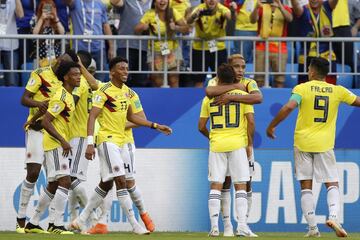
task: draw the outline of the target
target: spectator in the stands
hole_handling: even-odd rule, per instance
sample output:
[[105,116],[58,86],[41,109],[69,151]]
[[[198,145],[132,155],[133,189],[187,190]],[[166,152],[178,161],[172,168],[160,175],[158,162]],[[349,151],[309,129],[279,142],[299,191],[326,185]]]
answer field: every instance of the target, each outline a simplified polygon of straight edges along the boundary
[[[330,0],[326,1],[318,0],[312,0],[307,4],[302,7],[299,0],[291,0],[294,14],[298,19],[300,25],[299,32],[303,37],[313,37],[317,38],[326,37],[333,37],[332,22],[332,11],[336,7],[338,0]],[[336,73],[336,54],[331,50],[328,42],[307,42],[305,48],[304,43],[301,43],[299,62],[299,73],[306,73],[311,61],[312,57],[316,57],[318,54],[325,59],[331,59],[331,72]],[[336,84],[336,74],[330,74],[325,78],[328,83]],[[308,81],[307,74],[305,75],[299,75],[299,84]],[[304,54],[305,49],[307,50]]]
[[[147,61],[151,70],[158,71],[164,71],[166,66],[170,73],[168,76],[168,83],[170,87],[179,87],[179,79],[178,74],[171,73],[172,70],[176,70],[182,60],[182,53],[177,40],[173,40],[174,34],[178,32],[184,33],[188,33],[188,27],[183,17],[174,9],[170,8],[168,0],[154,0],[151,5],[151,9],[147,11],[141,19],[139,23],[135,28],[135,33],[140,34],[148,30],[150,35],[157,37],[157,40],[149,41]],[[155,86],[160,87],[164,84],[164,74],[159,73],[151,76]]]
[[[231,20],[231,15],[235,16],[235,9],[230,10],[216,0],[204,0],[204,3],[198,5],[188,17],[187,20],[188,24],[195,23],[195,37],[199,37],[203,41],[193,41],[192,60],[192,71],[196,71],[200,73],[192,75],[196,87],[203,87],[206,78],[206,74],[201,74],[201,72],[207,72],[209,67],[214,72],[220,64],[227,62],[227,53],[225,43],[224,41],[217,41],[216,38],[224,37],[226,34],[226,28],[227,20]],[[205,62],[202,62],[204,58]]]
[[[191,6],[190,1],[188,0],[169,0],[170,2],[170,7],[174,9],[185,19],[186,12]],[[183,70],[189,67],[190,58],[189,53],[190,55],[190,41],[183,40],[181,41],[180,42],[180,46],[182,50],[183,60]],[[189,36],[189,34],[177,34],[180,36]]]
[[[225,0],[224,3],[225,6],[230,7],[230,5],[235,3],[237,5],[236,12],[235,32],[234,33],[235,36],[257,36],[257,23],[250,23],[250,16],[253,11],[257,1],[255,0],[235,0],[237,1],[229,0]],[[231,54],[240,53],[244,56],[246,63],[253,63],[253,41],[234,41],[234,47]]]
[[[333,27],[334,37],[338,37],[347,38],[352,37],[351,30],[349,11],[349,5],[348,0],[340,0],[336,6],[332,13],[333,21]],[[342,64],[343,60],[346,65],[347,65],[354,69],[354,53],[354,42],[344,42],[344,54],[342,51],[342,42],[334,42],[333,47],[336,57],[337,63]],[[344,55],[344,60],[342,57],[343,53]]]
[[[16,17],[21,18],[24,16],[22,5],[20,0],[3,0],[0,4],[0,35],[17,35]],[[0,61],[3,65],[3,68],[7,70],[12,69],[17,69],[19,61],[19,53],[18,49],[19,47],[19,43],[18,39],[2,39],[0,36]],[[4,72],[4,81],[0,83],[0,85],[11,86],[18,86],[19,82],[19,77],[17,73],[11,72]]]
[[[111,0],[111,2],[117,9],[120,15],[120,23],[118,29],[118,35],[133,35],[135,34],[134,30],[135,26],[139,23],[145,12],[151,8],[151,4],[152,0],[135,1],[133,0]],[[128,59],[129,63],[129,71],[148,71],[147,60],[147,41],[133,39],[131,40],[117,40],[117,55]],[[130,74],[128,79],[127,84],[132,87],[146,87],[150,85],[148,74]]]
[[[258,1],[253,11],[250,16],[250,21],[253,23],[258,22],[258,33],[261,38],[266,39],[269,37],[287,37],[287,24],[293,20],[292,11],[290,7],[283,5],[280,0],[275,0],[271,3],[262,3],[258,0]],[[287,47],[286,42],[270,42],[268,51],[269,55],[268,61],[272,72],[285,72],[287,60]],[[255,72],[265,72],[270,70],[265,68],[265,56],[266,46],[265,42],[261,41],[256,43]],[[280,88],[284,87],[285,75],[274,75],[274,87]],[[264,86],[264,74],[256,74],[255,79],[260,87]]]
[[[65,30],[60,20],[57,15],[57,9],[55,4],[53,0],[41,0],[38,7],[37,12],[37,20],[33,28],[33,34],[39,34],[52,35],[59,34],[61,35],[65,34]],[[39,52],[38,50],[39,58],[39,66],[42,67],[49,66],[55,59],[61,55],[61,40],[47,39],[39,40]]]
[[[73,30],[73,35],[85,35],[89,36],[98,35],[112,35],[110,26],[108,22],[107,15],[107,11],[106,7],[101,0],[64,0],[69,7]],[[73,42],[73,48],[80,50],[85,50],[91,53],[97,64],[97,71],[105,70],[105,66],[107,65],[107,56],[110,60],[114,55],[113,40],[108,40],[109,47],[106,55],[104,40],[97,40],[89,39],[85,38],[85,39]],[[95,77],[103,82],[105,78],[105,74],[97,74]]]

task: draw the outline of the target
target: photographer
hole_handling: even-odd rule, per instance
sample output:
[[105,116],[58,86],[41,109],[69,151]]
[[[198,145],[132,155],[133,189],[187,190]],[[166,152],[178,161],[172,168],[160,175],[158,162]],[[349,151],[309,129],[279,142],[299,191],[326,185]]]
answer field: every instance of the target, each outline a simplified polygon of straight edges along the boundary
[[[188,16],[187,20],[188,24],[195,23],[195,36],[204,40],[202,41],[193,41],[192,62],[192,71],[206,72],[210,66],[212,71],[215,71],[216,67],[227,61],[227,55],[225,43],[224,41],[216,41],[216,38],[218,38],[226,36],[226,28],[227,20],[231,20],[231,17],[235,15],[235,8],[231,11],[216,0],[204,0],[204,2],[195,8],[192,13]],[[196,74],[191,77],[194,79],[196,87],[202,87],[206,77],[206,74]],[[203,59],[205,59],[205,63],[203,63]]]
[[[250,16],[251,23],[258,22],[258,32],[259,36],[266,40],[269,37],[287,37],[287,24],[293,20],[292,11],[290,7],[284,6],[280,0],[263,0],[257,2],[256,6]],[[264,72],[269,70],[265,68],[265,51],[269,50],[269,65],[271,68],[272,72],[285,72],[287,57],[287,47],[286,42],[269,42],[269,49],[265,49],[265,42],[257,42],[256,46],[255,72]],[[285,75],[274,75],[275,82],[274,87],[280,88],[284,87]],[[264,75],[256,74],[255,79],[261,88],[264,84]]]
[[[33,26],[33,34],[41,34],[50,35],[59,34],[61,35],[65,33],[65,30],[57,15],[56,7],[53,0],[42,0],[39,5],[37,12],[37,18],[35,26]],[[45,40],[39,40],[39,64],[41,67],[50,66],[51,62],[61,55],[61,40],[47,39]]]

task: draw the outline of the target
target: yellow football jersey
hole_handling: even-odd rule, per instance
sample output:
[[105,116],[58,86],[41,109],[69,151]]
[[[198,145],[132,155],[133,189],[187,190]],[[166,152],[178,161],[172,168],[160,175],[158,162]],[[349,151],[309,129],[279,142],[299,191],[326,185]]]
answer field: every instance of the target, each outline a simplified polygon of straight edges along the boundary
[[127,119],[127,114],[128,108],[130,104],[128,93],[128,88],[124,85],[120,88],[116,87],[110,82],[108,82],[98,90],[94,93],[93,100],[93,107],[103,109],[97,118],[100,126],[98,133],[96,142],[98,145],[104,142],[111,142],[117,144],[120,148],[125,142],[125,127]]
[[250,16],[256,4],[256,1],[254,0],[245,0],[243,4],[240,9],[239,13],[237,14],[236,23],[236,30],[245,31],[257,31],[258,25],[257,23],[252,24],[250,21]]
[[324,152],[334,148],[336,124],[339,104],[343,102],[350,105],[355,101],[356,96],[344,87],[332,85],[322,81],[313,80],[296,86],[291,93],[301,96],[301,101],[299,106],[299,110],[294,137],[294,146],[304,152]]
[[[230,10],[224,6],[220,3],[218,3],[216,13],[210,16],[203,16],[198,19],[195,23],[195,37],[201,38],[205,40],[204,47],[202,45],[203,43],[200,41],[194,41],[193,45],[193,49],[198,50],[209,50],[208,44],[206,40],[211,40],[222,37],[226,36],[226,26],[227,22],[224,14],[230,13]],[[217,41],[217,46],[218,50],[225,50],[225,41]],[[206,9],[206,4],[202,3],[195,8],[192,13],[193,13],[199,9],[202,10]]]
[[[252,105],[242,104],[238,102],[231,102],[225,105],[221,106],[217,106],[213,104],[214,99],[209,99],[207,96],[203,99],[200,117],[203,118],[210,118],[210,150],[213,152],[226,152],[233,151],[240,148],[247,146],[247,123],[246,119],[245,114],[250,113],[254,113],[253,107]],[[238,94],[243,95],[247,94],[246,92],[239,90],[232,90],[227,94]]]
[[[31,74],[26,86],[26,90],[27,90],[34,94],[33,100],[41,102],[48,100],[54,95],[58,88],[62,86],[62,82],[58,80],[56,76],[51,67],[46,67],[42,68],[39,68],[31,72]],[[28,120],[30,120],[38,110],[38,108],[30,108],[29,113]]]
[[[129,88],[128,89],[128,94],[130,99],[130,103],[132,108],[132,112],[134,113],[138,113],[142,111],[143,111],[142,105],[138,95],[136,92]],[[133,143],[134,145],[134,141],[132,129],[127,129],[129,130],[125,130],[125,143]]]
[[[50,98],[49,106],[47,112],[51,114],[55,118],[52,122],[53,126],[57,131],[66,141],[70,141],[70,124],[73,119],[73,113],[75,109],[75,105],[74,100],[72,94],[68,92],[65,88],[61,87],[56,91],[54,96]],[[48,132],[44,131],[43,143],[44,151],[48,151],[57,148],[61,146],[60,142],[56,139],[51,136]]]
[[[254,91],[259,91],[260,93],[260,89],[259,89],[257,84],[255,80],[248,78],[245,77],[241,79],[240,83],[242,83],[246,88],[246,92],[249,93],[253,92]],[[218,79],[219,78],[215,77],[208,81],[208,86],[217,86],[218,84]]]
[[80,137],[86,137],[87,135],[87,122],[89,113],[91,109],[92,97],[92,91],[86,79],[82,76],[81,77],[80,86],[75,88],[73,91],[73,95],[78,97],[79,99],[76,105],[74,115],[74,121],[72,121],[71,126],[71,138]]
[[191,7],[190,1],[188,0],[170,0],[170,7],[174,9],[183,17],[185,17],[185,13],[188,8]]
[[[144,15],[141,19],[140,22],[144,24],[149,24],[150,28],[150,35],[158,37],[159,27],[160,29],[160,36],[165,38],[166,28],[165,22],[156,17],[156,13],[154,9],[149,9]],[[176,49],[178,46],[178,41],[176,40],[167,40],[168,46],[170,50]],[[183,16],[174,9],[173,8],[174,21],[178,21],[184,18],[184,16]],[[161,41],[155,40],[154,43],[154,50],[158,52],[162,51],[161,50]],[[152,43],[150,40],[148,46],[150,50],[152,47]],[[171,38],[172,37],[167,34],[167,39]],[[159,21],[156,20],[159,19]]]

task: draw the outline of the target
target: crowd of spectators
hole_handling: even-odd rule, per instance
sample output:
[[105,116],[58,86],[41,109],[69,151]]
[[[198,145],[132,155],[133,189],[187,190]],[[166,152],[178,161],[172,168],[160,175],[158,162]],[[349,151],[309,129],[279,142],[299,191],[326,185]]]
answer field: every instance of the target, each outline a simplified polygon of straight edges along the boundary
[[[80,39],[66,40],[65,46],[90,52],[98,69],[106,70],[108,61],[116,55],[127,57],[130,70],[139,72],[129,76],[128,83],[131,87],[163,86],[164,76],[161,71],[168,71],[167,77],[170,87],[187,86],[203,87],[207,78],[206,71],[213,71],[222,63],[227,61],[228,54],[241,53],[245,58],[246,62],[257,73],[254,77],[260,87],[264,85],[265,72],[272,71],[272,87],[283,87],[286,76],[280,73],[285,72],[289,61],[297,64],[299,73],[305,73],[311,57],[319,55],[332,61],[332,74],[327,78],[328,82],[336,83],[336,64],[346,64],[353,71],[360,66],[360,62],[353,59],[360,56],[353,53],[355,49],[360,50],[353,42],[302,42],[299,37],[299,44],[290,44],[284,41],[272,41],[267,44],[263,41],[244,41],[224,42],[216,39],[227,36],[257,36],[261,38],[294,36],[301,37],[352,37],[360,36],[360,0],[200,0],[45,0],[1,0],[0,11],[0,68],[7,70],[21,70],[27,63],[31,66],[48,66],[60,55],[64,45],[61,40],[41,39],[1,39],[1,35],[18,34],[43,34],[48,35],[61,34],[85,35]],[[0,85],[9,86],[20,86],[26,82],[17,71],[6,71],[0,74]],[[131,40],[98,40],[86,38],[93,35],[133,35]],[[137,39],[136,35],[151,35],[157,40],[149,41]],[[203,41],[179,40],[178,36],[195,36]],[[97,79],[104,81],[108,80],[106,74],[96,74]],[[296,81],[301,82],[307,81],[305,74],[300,74]],[[177,74],[176,72],[190,70],[195,74]],[[266,69],[265,60],[269,60],[269,69]]]

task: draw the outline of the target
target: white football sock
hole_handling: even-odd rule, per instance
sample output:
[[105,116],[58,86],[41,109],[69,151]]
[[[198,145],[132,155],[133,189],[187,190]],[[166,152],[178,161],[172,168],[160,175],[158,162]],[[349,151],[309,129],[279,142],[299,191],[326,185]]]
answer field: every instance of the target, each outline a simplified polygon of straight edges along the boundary
[[231,224],[231,219],[230,215],[231,211],[231,196],[230,189],[222,189],[221,192],[221,208],[222,218],[224,226],[228,224]]
[[246,217],[249,218],[252,205],[252,191],[248,191],[250,192],[247,192],[247,202],[248,208],[247,212]]
[[48,209],[49,213],[48,218],[48,222],[50,223],[54,223],[55,219],[55,201],[51,201],[51,202]]
[[211,229],[216,228],[218,228],[218,223],[220,211],[221,197],[221,192],[217,190],[211,189],[209,193],[208,205],[209,211],[210,221],[211,225]]
[[98,186],[97,186],[94,191],[88,203],[85,208],[82,212],[79,217],[80,221],[81,221],[84,223],[88,220],[90,216],[94,211],[94,209],[98,208],[103,201],[103,200],[106,196],[107,192],[103,190]]
[[340,207],[340,195],[339,190],[337,186],[330,186],[327,190],[327,200],[329,211],[329,219],[333,220],[338,221],[338,215]]
[[79,206],[77,199],[73,191],[70,191],[68,197],[68,203],[70,216],[70,220],[72,221],[78,216]]
[[25,179],[22,184],[21,186],[19,202],[19,208],[17,216],[17,218],[25,218],[26,216],[26,212],[29,201],[32,195],[34,190],[35,182],[33,183],[29,182]]
[[128,191],[133,202],[139,211],[140,214],[142,214],[146,212],[146,210],[143,201],[141,193],[135,185],[132,188],[128,189]]
[[317,226],[315,215],[315,206],[312,191],[311,189],[305,189],[301,190],[301,206],[303,214],[310,228],[318,227]]
[[39,198],[38,204],[35,210],[35,212],[34,214],[29,221],[31,223],[35,225],[39,225],[39,222],[41,217],[50,204],[54,197],[54,195],[52,194],[45,188],[43,192],[41,194]]
[[55,206],[55,218],[54,225],[57,226],[62,226],[64,225],[63,218],[64,220],[64,215],[66,204],[66,203],[68,196],[68,189],[62,187],[60,185],[56,191],[53,201]]
[[107,224],[107,217],[112,205],[113,199],[113,192],[114,191],[110,190],[100,206],[101,210],[101,215],[99,217],[99,221],[97,221],[101,224]]
[[137,220],[136,220],[132,206],[132,202],[127,190],[128,189],[118,189],[116,192],[118,200],[119,200],[120,204],[128,219],[133,228],[138,224]]
[[248,206],[247,198],[247,194],[245,190],[240,190],[235,192],[235,207],[237,214],[237,216],[238,224],[242,225],[246,224],[246,221],[247,217],[246,217]]

